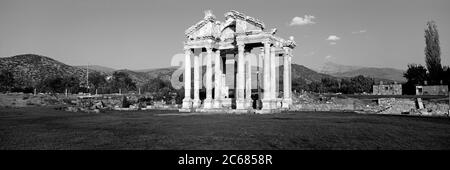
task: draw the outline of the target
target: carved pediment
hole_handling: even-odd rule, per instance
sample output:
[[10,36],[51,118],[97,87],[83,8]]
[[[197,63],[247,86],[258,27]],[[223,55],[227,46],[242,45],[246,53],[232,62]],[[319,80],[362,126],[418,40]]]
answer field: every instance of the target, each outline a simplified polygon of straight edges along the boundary
[[221,40],[223,41],[231,39],[234,39],[235,35],[235,31],[234,29],[236,28],[232,27],[227,27],[223,30],[222,31],[220,37]]
[[293,48],[296,46],[296,42],[293,40],[293,36],[290,40],[284,40],[273,35],[277,32],[276,28],[268,32],[263,31],[265,27],[263,22],[259,21],[259,20],[241,13],[234,10],[232,10],[225,14],[225,22],[222,23],[216,20],[216,17],[209,11],[205,11],[205,17],[200,21],[186,30],[185,35],[188,40],[187,43],[200,43],[200,44],[204,42],[208,45],[212,45],[217,44],[224,48],[228,47],[231,44],[237,43],[237,41],[248,43],[256,43],[264,41],[271,41],[271,43],[276,43],[278,47],[288,47]]
[[265,26],[263,22],[255,18],[248,16],[247,16],[244,14],[234,10],[232,10],[224,15],[227,20],[230,18],[234,18],[232,19],[243,21],[237,24],[238,29],[240,27],[245,30],[247,31],[254,30],[264,30]]
[[215,17],[210,11],[206,11],[204,19],[200,21],[186,30],[185,32],[185,36],[189,39],[194,39],[209,38],[207,37],[214,38],[218,38],[220,35],[220,22],[215,20],[217,19]]

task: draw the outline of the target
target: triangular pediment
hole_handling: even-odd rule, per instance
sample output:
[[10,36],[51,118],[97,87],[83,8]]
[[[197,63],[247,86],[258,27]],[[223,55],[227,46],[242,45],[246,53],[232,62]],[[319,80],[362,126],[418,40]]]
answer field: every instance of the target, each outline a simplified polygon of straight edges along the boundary
[[225,14],[226,19],[228,20],[232,19],[236,20],[236,28],[237,32],[240,32],[242,30],[243,32],[247,31],[264,30],[265,26],[263,22],[255,18],[248,16],[247,16],[244,14],[234,10],[231,10],[231,11]]
[[206,37],[218,37],[220,34],[220,22],[215,20],[217,19],[215,17],[210,11],[206,11],[204,19],[200,21],[186,30],[185,32],[185,36],[189,39],[194,39]]

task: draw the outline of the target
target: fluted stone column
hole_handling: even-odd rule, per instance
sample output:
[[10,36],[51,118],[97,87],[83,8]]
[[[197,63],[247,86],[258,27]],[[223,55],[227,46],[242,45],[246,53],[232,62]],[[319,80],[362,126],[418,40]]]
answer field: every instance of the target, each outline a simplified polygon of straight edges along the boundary
[[221,63],[222,65],[221,61],[220,50],[216,50],[214,57],[215,59],[215,78],[214,83],[215,83],[214,87],[215,91],[214,96],[214,108],[220,108],[221,106],[222,97],[221,93],[222,89],[222,82],[221,77],[222,79]]
[[264,42],[264,69],[263,67],[264,73],[264,81],[263,85],[264,91],[262,102],[262,109],[264,110],[268,110],[272,109],[272,102],[271,85],[270,81],[271,79],[271,75],[270,50],[270,43],[268,42]]
[[206,100],[205,98],[203,107],[207,109],[213,108],[212,107],[212,102],[213,104],[212,97],[212,48],[208,47],[207,49],[206,47],[207,52],[206,67]]
[[244,56],[244,49],[245,45],[243,44],[238,44],[238,59],[237,86],[236,90],[237,94],[236,105],[236,109],[245,109],[244,89],[245,87],[245,74],[244,76],[245,71],[244,68],[245,70],[244,63],[245,65]]
[[245,94],[246,106],[247,108],[251,108],[253,104],[253,101],[251,97],[252,89],[252,81],[251,77],[252,73],[251,69],[252,67],[251,63],[252,61],[250,53],[248,52],[245,57],[246,57],[247,64],[246,71],[246,79],[245,77],[246,85]]
[[191,49],[185,49],[185,67],[184,78],[184,82],[185,96],[183,100],[182,107],[182,109],[191,109],[192,107],[191,91],[191,62],[190,58],[192,51]]
[[271,50],[270,58],[271,62],[270,67],[271,77],[270,81],[271,85],[271,92],[272,104],[273,104],[272,108],[277,108],[277,99],[276,82],[276,65],[275,50],[275,46],[272,46],[270,50]]
[[194,93],[193,108],[199,108],[201,104],[201,101],[199,97],[200,81],[200,74],[199,69],[201,69],[200,63],[201,57],[199,54],[198,56],[194,56]]
[[292,103],[292,92],[291,94],[292,90],[292,63],[293,49],[289,48],[288,63],[288,69],[289,67],[288,74],[288,78],[289,82],[288,86],[288,90],[290,93],[289,92],[289,97],[291,100],[291,105]]
[[[263,79],[264,71],[264,47],[263,47],[259,50],[261,50],[259,57],[258,66],[259,78],[258,76],[260,91],[263,88],[264,78]],[[258,99],[262,100],[263,99],[263,95],[259,90],[258,95],[262,95],[258,97],[260,98]]]
[[289,59],[290,57],[289,53],[289,49],[288,47],[284,47],[285,54],[284,55],[283,59],[284,63],[283,78],[283,98],[282,107],[286,109],[288,109],[292,103],[291,92],[290,85],[291,87],[291,75],[290,70],[291,64]]

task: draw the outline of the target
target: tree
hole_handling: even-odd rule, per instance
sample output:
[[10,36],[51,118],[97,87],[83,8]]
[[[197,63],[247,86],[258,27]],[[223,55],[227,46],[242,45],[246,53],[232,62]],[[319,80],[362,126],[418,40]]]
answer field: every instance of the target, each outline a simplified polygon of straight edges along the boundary
[[12,72],[8,70],[2,70],[0,73],[0,91],[11,91],[11,90],[14,86],[15,80]]
[[341,92],[345,94],[351,94],[355,93],[354,85],[353,84],[349,79],[345,78],[341,80],[340,92]]
[[122,89],[122,91],[126,90],[130,91],[131,90],[136,90],[136,83],[134,83],[127,73],[123,72],[114,72],[113,75],[111,84],[112,88],[112,90],[116,91],[116,92],[120,90],[118,89]]
[[143,85],[142,88],[145,92],[151,92],[154,100],[163,100],[167,102],[169,102],[173,99],[175,99],[177,103],[180,103],[182,99],[181,96],[180,91],[178,91],[172,87],[170,81],[164,81],[163,79],[159,78],[154,78]]
[[106,75],[102,74],[98,72],[91,72],[89,75],[89,82],[92,86],[94,88],[100,88],[106,84],[107,83],[106,80]]
[[80,81],[78,77],[72,76],[68,76],[70,77],[63,77],[62,80],[62,87],[64,88],[64,92],[66,88],[67,89],[69,93],[77,93],[80,89]]
[[403,85],[402,89],[404,94],[408,94],[412,95],[415,94],[415,86],[421,84],[423,84],[428,78],[427,71],[425,67],[421,65],[415,64],[408,64],[408,68],[406,72],[403,75],[407,80],[408,81],[404,84]]
[[328,77],[326,78],[322,78],[321,81],[323,88],[324,86],[324,91],[326,92],[330,92],[335,93],[339,91],[339,81],[333,78],[328,78]]
[[301,92],[303,90],[307,91],[308,89],[309,91],[308,86],[308,85],[306,81],[302,78],[295,78],[297,79],[293,79],[292,82],[292,90],[294,90],[298,92]]
[[353,84],[354,92],[357,93],[367,92],[371,92],[374,84],[374,80],[372,78],[361,76],[363,75],[359,75],[359,76],[354,77],[350,79],[351,83]]
[[424,83],[427,79],[427,71],[425,67],[419,64],[408,64],[408,68],[406,72],[402,75],[408,80],[406,81],[410,83],[416,85]]
[[443,82],[444,84],[449,85],[450,85],[450,66],[446,66],[443,68],[442,77],[444,77]]
[[311,92],[321,93],[325,92],[325,90],[322,83],[321,82],[313,81],[315,82],[310,82],[312,83],[308,84],[308,90],[313,91]]
[[58,76],[54,77],[50,77],[43,80],[39,83],[37,87],[39,91],[55,93],[64,93],[67,88],[68,92],[75,93],[79,91],[80,85],[79,87],[80,82],[78,78],[74,76],[65,77],[61,77]]
[[429,77],[430,83],[434,84],[439,83],[442,79],[441,74],[442,76],[442,70],[441,61],[440,54],[441,56],[440,47],[439,36],[436,23],[434,21],[430,21],[428,22],[427,23],[427,29],[425,29],[425,41],[426,45],[425,50],[425,60],[427,69],[429,73]]
[[157,92],[166,87],[171,87],[171,86],[170,82],[162,80],[163,79],[158,78],[154,78],[144,84],[141,89],[146,92]]

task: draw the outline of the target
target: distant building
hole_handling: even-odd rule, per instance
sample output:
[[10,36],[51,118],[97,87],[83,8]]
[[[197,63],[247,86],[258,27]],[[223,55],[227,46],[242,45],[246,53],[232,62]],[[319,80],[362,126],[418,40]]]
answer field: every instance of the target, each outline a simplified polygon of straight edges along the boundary
[[416,86],[416,95],[448,95],[449,93],[448,89],[448,85],[419,85],[421,86]]
[[395,82],[393,83],[395,84],[383,84],[383,83],[381,80],[380,83],[377,85],[373,85],[373,95],[402,95],[402,85]]

